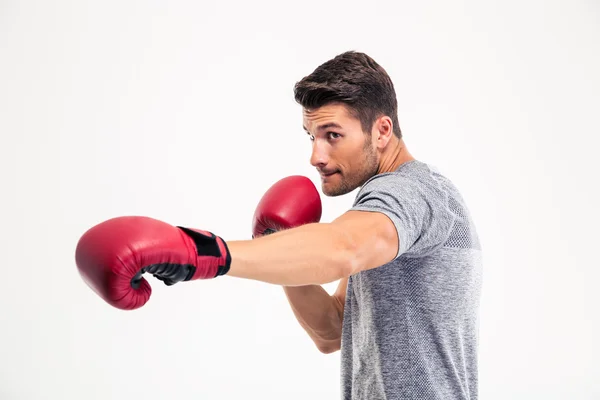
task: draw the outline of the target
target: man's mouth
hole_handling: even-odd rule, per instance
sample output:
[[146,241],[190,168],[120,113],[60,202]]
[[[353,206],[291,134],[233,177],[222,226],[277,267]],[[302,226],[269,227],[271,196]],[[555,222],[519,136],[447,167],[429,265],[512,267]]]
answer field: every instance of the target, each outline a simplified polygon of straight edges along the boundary
[[332,171],[328,172],[320,171],[320,175],[323,177],[327,177],[332,175],[338,173],[338,171]]

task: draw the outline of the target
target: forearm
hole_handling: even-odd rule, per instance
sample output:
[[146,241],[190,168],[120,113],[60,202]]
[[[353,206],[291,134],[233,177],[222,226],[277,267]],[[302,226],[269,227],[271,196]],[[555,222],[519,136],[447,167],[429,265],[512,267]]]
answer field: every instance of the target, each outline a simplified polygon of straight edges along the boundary
[[227,242],[231,256],[231,266],[227,275],[287,286],[296,286],[327,283],[335,281],[347,276],[353,267],[353,250],[355,246],[349,236],[345,232],[331,224],[314,223],[246,241],[233,241]]
[[338,350],[341,344],[342,325],[343,317],[343,304],[334,296],[329,295],[321,285],[307,285],[309,286],[289,287],[284,287],[285,293],[296,318],[301,325],[322,352],[327,353]]

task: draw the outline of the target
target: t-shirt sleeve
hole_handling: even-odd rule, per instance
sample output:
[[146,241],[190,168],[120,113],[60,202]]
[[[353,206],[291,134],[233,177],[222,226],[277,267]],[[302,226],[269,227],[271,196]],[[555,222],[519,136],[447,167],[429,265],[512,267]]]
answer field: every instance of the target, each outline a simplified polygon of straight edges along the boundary
[[448,207],[448,194],[438,185],[419,182],[397,174],[382,174],[372,178],[359,191],[353,206],[351,210],[379,212],[387,216],[393,223],[398,234],[399,246],[396,258],[403,254],[410,257],[419,257],[424,256],[443,245],[449,236],[456,217]]

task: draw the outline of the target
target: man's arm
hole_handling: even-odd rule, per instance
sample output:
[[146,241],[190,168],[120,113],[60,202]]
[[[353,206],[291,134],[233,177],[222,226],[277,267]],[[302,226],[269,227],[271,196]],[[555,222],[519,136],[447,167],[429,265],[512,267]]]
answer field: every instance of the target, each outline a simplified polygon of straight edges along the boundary
[[227,275],[287,286],[317,285],[333,282],[347,277],[358,272],[384,265],[395,257],[398,251],[398,237],[395,226],[389,218],[382,213],[362,211],[349,211],[331,223],[312,223],[248,241],[228,241],[232,261]]
[[284,287],[285,292],[295,316],[300,324],[308,334],[320,351],[326,354],[334,352],[340,349],[341,345],[342,328],[345,298],[348,282],[348,278],[343,278],[340,282],[334,294],[330,296],[321,285],[312,285],[292,287]]

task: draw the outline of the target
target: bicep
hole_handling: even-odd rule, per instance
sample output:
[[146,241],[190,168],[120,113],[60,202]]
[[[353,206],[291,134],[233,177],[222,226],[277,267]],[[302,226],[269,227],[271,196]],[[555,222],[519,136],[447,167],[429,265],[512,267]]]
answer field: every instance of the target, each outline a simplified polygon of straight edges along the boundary
[[384,213],[375,211],[368,211],[350,210],[332,222],[342,228],[347,235],[351,238],[352,244],[353,263],[352,274],[365,270],[371,269],[385,264],[395,259],[398,253],[399,245],[399,240],[397,231],[395,226],[391,219]]

